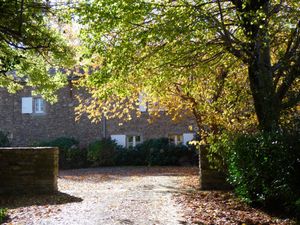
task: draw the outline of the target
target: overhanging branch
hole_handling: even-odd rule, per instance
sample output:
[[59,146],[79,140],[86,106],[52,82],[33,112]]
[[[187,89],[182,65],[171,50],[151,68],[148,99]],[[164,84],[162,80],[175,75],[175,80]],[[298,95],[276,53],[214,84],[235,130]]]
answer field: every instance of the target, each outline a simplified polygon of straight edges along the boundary
[[296,105],[300,102],[300,92],[297,94],[293,95],[286,101],[281,104],[281,108],[283,109],[287,109],[292,107]]

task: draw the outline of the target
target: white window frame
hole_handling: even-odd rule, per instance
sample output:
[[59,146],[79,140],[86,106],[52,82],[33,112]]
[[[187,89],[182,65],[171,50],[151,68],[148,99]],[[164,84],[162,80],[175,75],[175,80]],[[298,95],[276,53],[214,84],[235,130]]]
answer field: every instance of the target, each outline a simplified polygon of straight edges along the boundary
[[174,139],[174,143],[175,145],[184,144],[183,141],[183,134],[171,134],[169,135],[168,136],[169,140],[171,140],[171,138]]
[[[127,149],[129,147],[134,147],[138,144],[142,143],[142,136],[140,135],[127,135],[126,138],[126,145]],[[132,136],[132,144],[128,144],[131,143],[130,141],[129,143],[129,138],[131,138]],[[140,137],[140,141],[138,143],[137,141],[137,137]]]
[[45,102],[43,98],[34,98],[34,113],[38,114],[42,114],[45,113]]

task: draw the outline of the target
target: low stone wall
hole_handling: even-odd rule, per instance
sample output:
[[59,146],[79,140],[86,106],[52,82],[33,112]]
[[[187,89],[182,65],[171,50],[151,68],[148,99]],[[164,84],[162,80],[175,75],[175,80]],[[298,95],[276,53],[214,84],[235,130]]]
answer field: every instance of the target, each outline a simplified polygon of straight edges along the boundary
[[38,147],[34,148],[30,147],[15,147],[13,148],[0,148],[0,195],[13,194],[40,194],[53,193],[57,191],[58,162],[58,149],[51,147]]

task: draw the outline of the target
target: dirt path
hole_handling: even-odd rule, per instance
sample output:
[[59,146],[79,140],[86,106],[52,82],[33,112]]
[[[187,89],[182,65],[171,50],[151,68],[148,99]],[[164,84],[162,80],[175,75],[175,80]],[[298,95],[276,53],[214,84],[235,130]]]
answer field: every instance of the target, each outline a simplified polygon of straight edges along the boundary
[[[93,225],[100,224],[106,225],[115,224],[136,224],[141,225],[145,224],[149,225],[156,224],[170,225],[185,224],[183,216],[183,209],[175,202],[173,195],[179,190],[181,178],[182,180],[187,173],[190,174],[190,168],[101,168],[97,169],[88,169],[68,171],[62,171],[59,180],[59,192],[65,193],[48,200],[40,199],[32,199],[33,203],[27,200],[28,206],[17,207],[10,210],[12,224],[39,224],[56,225],[63,224],[78,225],[89,224]],[[35,206],[34,200],[38,201]]]

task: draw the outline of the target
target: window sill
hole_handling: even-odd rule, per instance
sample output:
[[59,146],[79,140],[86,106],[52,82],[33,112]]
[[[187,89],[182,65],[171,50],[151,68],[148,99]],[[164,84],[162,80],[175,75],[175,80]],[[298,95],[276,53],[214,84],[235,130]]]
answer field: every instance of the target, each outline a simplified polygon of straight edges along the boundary
[[41,115],[41,117],[47,115],[44,111],[43,113],[32,113],[31,115],[35,117],[36,115],[36,117],[40,117]]

